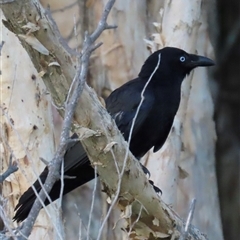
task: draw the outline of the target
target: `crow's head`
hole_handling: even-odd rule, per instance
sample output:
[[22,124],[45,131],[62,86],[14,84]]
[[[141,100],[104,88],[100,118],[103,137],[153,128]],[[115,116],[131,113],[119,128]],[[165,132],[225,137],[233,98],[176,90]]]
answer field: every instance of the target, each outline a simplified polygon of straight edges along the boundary
[[215,63],[209,58],[193,54],[190,54],[181,49],[170,47],[166,47],[162,49],[155,52],[147,58],[138,76],[145,79],[149,78],[151,74],[155,71],[155,77],[159,78],[165,81],[169,81],[171,77],[177,77],[183,80],[185,76],[191,72],[194,68],[199,67],[211,66]]

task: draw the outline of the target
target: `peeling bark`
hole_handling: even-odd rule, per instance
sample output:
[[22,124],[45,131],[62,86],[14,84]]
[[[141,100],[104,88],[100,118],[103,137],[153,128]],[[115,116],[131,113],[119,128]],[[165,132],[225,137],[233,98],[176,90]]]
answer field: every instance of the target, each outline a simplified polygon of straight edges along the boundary
[[[41,157],[50,160],[54,152],[54,138],[52,120],[51,103],[49,95],[46,94],[46,88],[33,65],[29,56],[22,47],[20,42],[13,33],[8,30],[2,25],[3,13],[1,12],[1,41],[5,41],[1,51],[1,100],[0,104],[1,118],[1,135],[0,139],[1,149],[1,171],[4,171],[8,165],[10,154],[13,153],[13,160],[17,162],[19,170],[7,178],[2,187],[2,194],[5,203],[3,207],[6,213],[7,224],[11,227],[17,227],[12,222],[13,210],[19,198],[23,193],[36,178],[45,166],[39,159]],[[41,239],[45,237],[53,239],[55,234],[53,230],[52,222],[54,221],[54,214],[49,218],[43,210],[37,220],[30,239]]]
[[[215,142],[216,138],[215,127],[213,120],[213,104],[208,81],[209,77],[207,69],[197,69],[184,82],[182,88],[181,104],[177,114],[170,134],[167,141],[161,150],[155,154],[151,153],[146,157],[147,166],[152,174],[154,181],[163,191],[163,198],[165,202],[172,205],[182,217],[186,218],[190,204],[193,198],[197,200],[193,223],[195,224],[212,239],[223,239],[220,217],[215,168]],[[174,46],[182,48],[189,52],[193,52],[213,58],[213,49],[208,34],[208,28],[206,16],[206,7],[202,1],[187,1],[184,5],[183,9],[181,1],[166,2],[160,13],[161,19],[158,25],[157,33],[153,35],[154,39],[153,47]]]

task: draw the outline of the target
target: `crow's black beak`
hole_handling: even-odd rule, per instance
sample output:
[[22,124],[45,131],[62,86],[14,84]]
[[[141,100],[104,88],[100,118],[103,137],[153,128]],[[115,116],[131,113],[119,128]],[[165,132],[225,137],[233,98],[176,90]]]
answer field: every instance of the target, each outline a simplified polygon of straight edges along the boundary
[[199,67],[204,66],[211,66],[215,65],[214,61],[206,57],[202,56],[195,55],[193,54],[189,54],[189,61],[187,62],[187,66],[191,68]]

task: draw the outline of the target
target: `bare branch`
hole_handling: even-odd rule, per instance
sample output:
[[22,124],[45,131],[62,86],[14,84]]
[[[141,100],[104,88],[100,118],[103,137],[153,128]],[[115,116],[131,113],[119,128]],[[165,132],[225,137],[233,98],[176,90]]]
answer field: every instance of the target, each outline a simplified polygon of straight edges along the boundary
[[190,225],[192,221],[195,208],[196,203],[196,199],[194,198],[191,203],[190,209],[189,212],[186,223],[185,228],[184,228],[180,237],[179,240],[183,240],[186,239],[189,228]]
[[115,0],[109,0],[106,5],[104,9],[103,13],[99,22],[98,26],[95,31],[91,34],[90,38],[92,42],[95,42],[96,40],[105,29],[108,29],[107,18],[109,14],[109,13],[113,6],[115,2]]
[[[60,165],[63,160],[64,155],[66,151],[67,143],[69,139],[69,135],[74,113],[85,83],[86,81],[90,55],[100,44],[93,45],[95,41],[106,28],[108,26],[106,22],[107,18],[112,6],[115,1],[111,0],[106,4],[102,18],[98,26],[93,35],[89,36],[86,34],[82,53],[80,57],[79,62],[81,61],[81,64],[77,71],[74,79],[76,79],[76,86],[73,90],[72,96],[69,97],[69,101],[67,102],[65,114],[63,124],[63,128],[61,133],[60,142],[59,146],[56,152],[52,161],[48,164],[49,171],[48,176],[44,184],[45,192],[43,190],[40,191],[39,196],[42,201],[45,201],[46,197],[45,191],[46,192],[49,193],[51,189],[54,184],[59,178],[59,173]],[[29,236],[32,230],[33,225],[42,206],[41,202],[37,198],[24,224],[23,228],[21,232],[25,238]],[[41,13],[43,12],[39,4],[36,4],[39,9]]]
[[[15,234],[12,228],[11,227],[11,223],[10,225],[11,220],[8,219],[5,213],[4,209],[6,204],[7,204],[7,200],[5,199],[0,195],[0,217],[4,224],[5,228],[9,233],[11,237],[15,240],[16,239]],[[0,239],[5,240],[9,239],[8,238],[1,235],[5,234],[0,232]]]
[[119,26],[115,25],[108,25],[107,24],[106,29],[115,29]]
[[43,158],[41,157],[39,158],[41,162],[42,161],[47,167],[49,163],[49,162]]
[[0,45],[0,55],[1,57],[1,53],[4,43],[6,42],[2,41]]
[[92,219],[92,215],[94,206],[95,199],[97,187],[97,165],[95,165],[94,168],[95,177],[94,188],[92,194],[92,200],[91,207],[89,215],[89,218],[87,230],[87,240],[89,240],[90,236],[90,228]]
[[11,153],[9,160],[9,165],[7,170],[1,175],[0,176],[0,183],[1,183],[8,177],[13,173],[17,171],[18,169],[17,163],[14,161],[13,163],[12,159],[12,155]]
[[[116,161],[114,161],[115,163],[118,174],[118,181],[117,190],[115,194],[115,196],[113,200],[106,216],[104,220],[103,221],[98,234],[98,238],[96,239],[100,239],[101,235],[102,232],[105,224],[110,215],[110,213],[112,210],[118,199],[121,187],[122,181],[123,176],[126,169],[126,165],[128,157],[129,151],[129,146],[126,152],[124,158],[123,165],[120,173],[119,168]],[[160,64],[161,59],[161,55],[159,53],[157,65],[154,70],[150,76],[143,89],[141,93],[141,100],[139,104],[135,115],[132,121],[128,139],[128,146],[130,145],[130,143],[132,136],[133,129],[138,115],[141,107],[143,103],[144,99],[144,94],[148,85],[158,68]],[[111,151],[112,154],[114,159],[115,160],[115,157],[113,152]]]
[[52,16],[53,11],[52,13],[51,11],[49,5],[45,11],[45,13],[46,17],[51,24],[52,29],[53,27],[54,32],[59,40],[59,41],[64,48],[65,50],[69,52],[69,54],[76,56],[77,56],[77,52],[74,49],[70,48],[66,42],[61,35],[59,31],[56,23]]
[[0,4],[5,4],[14,2],[16,0],[0,0]]
[[189,213],[187,219],[186,225],[184,231],[185,229],[185,232],[186,234],[189,228],[189,224],[190,225],[192,221],[195,208],[196,200],[197,199],[193,199],[191,204]]
[[68,5],[58,9],[53,10],[52,13],[59,12],[63,12],[73,7],[78,4],[78,0]]
[[131,225],[128,232],[128,237],[130,237],[130,235],[132,232],[132,230],[134,226],[139,220],[140,219],[143,208],[143,206],[141,205],[138,216],[136,219]]

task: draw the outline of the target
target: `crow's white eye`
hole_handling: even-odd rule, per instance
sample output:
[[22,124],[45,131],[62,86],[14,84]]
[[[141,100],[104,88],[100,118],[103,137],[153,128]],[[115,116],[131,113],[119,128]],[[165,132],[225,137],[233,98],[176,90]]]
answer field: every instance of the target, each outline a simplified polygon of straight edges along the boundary
[[181,56],[180,59],[181,62],[184,62],[186,60],[184,56]]

